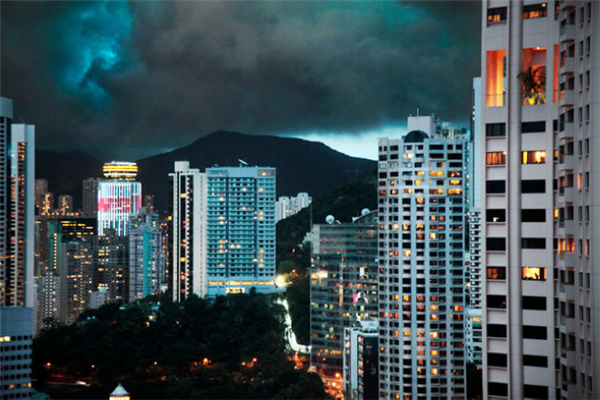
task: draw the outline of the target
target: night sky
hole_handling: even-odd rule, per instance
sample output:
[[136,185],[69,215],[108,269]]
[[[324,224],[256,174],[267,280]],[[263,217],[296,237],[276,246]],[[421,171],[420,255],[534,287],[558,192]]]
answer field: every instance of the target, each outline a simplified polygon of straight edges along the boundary
[[15,100],[15,119],[36,124],[37,148],[62,151],[81,150],[101,159],[115,157],[134,159],[179,147],[221,128],[245,133],[283,135],[321,140],[358,155],[370,136],[385,135],[402,128],[408,114],[420,110],[466,126],[471,108],[471,81],[480,71],[480,1],[381,2],[377,1],[260,1],[71,2],[1,1],[1,95]]

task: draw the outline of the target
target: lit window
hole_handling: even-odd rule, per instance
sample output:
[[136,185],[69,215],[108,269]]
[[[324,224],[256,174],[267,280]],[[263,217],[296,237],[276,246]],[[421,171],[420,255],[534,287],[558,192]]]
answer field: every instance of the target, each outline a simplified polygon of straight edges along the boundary
[[522,154],[522,164],[544,164],[546,161],[546,152],[544,151],[523,151]]
[[487,23],[490,24],[506,22],[507,18],[507,7],[499,7],[495,8],[489,8],[487,11]]
[[486,155],[486,165],[504,165],[506,162],[506,152],[502,151],[503,152],[487,152]]
[[546,268],[536,267],[522,267],[522,279],[525,280],[540,280],[545,281],[546,279]]
[[539,3],[541,4],[536,4],[523,6],[523,20],[530,19],[543,18],[547,16],[547,3]]

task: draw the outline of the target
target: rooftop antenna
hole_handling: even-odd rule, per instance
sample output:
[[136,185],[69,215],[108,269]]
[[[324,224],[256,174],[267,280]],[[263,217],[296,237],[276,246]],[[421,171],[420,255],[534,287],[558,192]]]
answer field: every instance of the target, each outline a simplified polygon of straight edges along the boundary
[[420,113],[419,107],[417,107],[417,117],[419,117]]
[[248,163],[241,159],[238,159],[239,164],[240,162],[240,167],[247,166],[248,166]]

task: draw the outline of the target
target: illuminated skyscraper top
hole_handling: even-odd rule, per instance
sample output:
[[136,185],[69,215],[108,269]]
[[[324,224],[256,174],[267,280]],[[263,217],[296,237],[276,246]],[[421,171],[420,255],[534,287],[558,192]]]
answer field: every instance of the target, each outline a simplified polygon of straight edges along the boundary
[[128,222],[131,215],[135,215],[141,207],[142,190],[141,183],[135,181],[138,169],[136,164],[131,162],[119,162],[113,161],[104,165],[103,169],[104,179],[99,182],[98,187],[98,206],[97,210],[98,228],[98,236],[104,236],[104,230],[108,228],[116,230],[117,236],[126,236]]
[[130,162],[112,161],[104,164],[103,169],[103,173],[105,178],[109,179],[120,180],[127,180],[134,181],[137,176],[138,168],[136,163]]

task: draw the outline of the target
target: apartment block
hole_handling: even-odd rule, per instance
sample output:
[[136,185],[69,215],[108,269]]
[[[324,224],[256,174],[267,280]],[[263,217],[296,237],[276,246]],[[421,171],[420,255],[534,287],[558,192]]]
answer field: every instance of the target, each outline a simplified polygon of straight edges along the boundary
[[467,197],[465,193],[469,169],[466,148],[470,141],[466,130],[442,130],[435,116],[411,116],[408,120],[408,134],[399,139],[379,138],[379,255],[379,397],[388,399],[401,398],[423,399],[430,398],[463,398],[466,393],[465,354],[465,242]]

